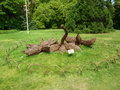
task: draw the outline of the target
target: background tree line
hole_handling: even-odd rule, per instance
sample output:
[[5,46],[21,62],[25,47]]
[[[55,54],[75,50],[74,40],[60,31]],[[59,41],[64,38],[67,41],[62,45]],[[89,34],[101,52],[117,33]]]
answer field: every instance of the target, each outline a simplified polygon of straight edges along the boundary
[[[120,22],[119,24],[120,16],[120,0],[114,0],[114,5],[112,0],[29,0],[28,5],[29,9],[28,14],[29,12],[29,21],[30,29],[40,29],[47,28],[45,29],[52,28],[59,28],[60,24],[65,24],[69,31],[80,32],[95,33],[99,33],[108,32],[112,30],[114,29],[112,28],[119,29],[120,29]],[[23,30],[26,29],[25,14],[25,1],[23,0],[1,0],[0,3],[0,29],[4,30],[17,29]]]

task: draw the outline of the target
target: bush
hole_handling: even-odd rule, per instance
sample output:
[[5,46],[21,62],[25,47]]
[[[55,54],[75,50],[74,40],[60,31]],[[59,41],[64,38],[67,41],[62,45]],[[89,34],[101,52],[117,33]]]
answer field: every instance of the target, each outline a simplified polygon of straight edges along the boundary
[[113,7],[111,3],[110,4],[110,1],[108,6],[108,1],[101,0],[103,1],[97,0],[99,1],[94,0],[88,1],[90,0],[77,0],[77,2],[70,7],[66,17],[66,24],[67,28],[71,31],[81,30],[81,32],[97,33],[102,33],[107,32],[113,29],[112,27],[113,27],[112,15],[110,11],[110,7],[109,9],[110,6]]
[[61,25],[60,24],[64,23],[63,24],[65,23],[65,18],[63,12],[63,7],[64,7],[62,3],[57,1],[50,1],[48,5],[48,3],[43,3],[39,4],[39,5],[35,11],[33,15],[33,19],[38,29],[45,28],[57,28]]
[[23,5],[24,7],[24,1],[22,0],[2,0],[4,1],[0,1],[0,29],[4,30],[17,29],[23,29],[22,25],[23,21],[25,18],[24,12],[23,7],[24,9]]
[[37,30],[37,26],[35,21],[31,21],[29,24],[29,29],[32,30]]

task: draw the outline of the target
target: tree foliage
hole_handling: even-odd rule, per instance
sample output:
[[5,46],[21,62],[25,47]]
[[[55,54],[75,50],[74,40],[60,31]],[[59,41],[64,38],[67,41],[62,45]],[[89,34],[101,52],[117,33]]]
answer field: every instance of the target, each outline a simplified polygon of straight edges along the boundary
[[24,7],[23,4],[24,6],[23,2],[24,4],[23,0],[4,0],[0,1],[0,18],[1,16],[0,21],[0,29],[23,29],[21,27],[24,20],[24,16],[22,15],[24,15],[24,11],[23,10]]
[[[113,16],[115,16],[114,19],[114,24],[115,28],[118,28],[120,25],[118,24],[119,20],[119,0],[116,0],[116,2],[113,7],[111,0],[27,0],[28,2],[28,7],[29,23],[30,29],[52,28],[59,28],[60,24],[65,24],[70,31],[81,32],[98,33],[103,32],[107,32],[113,28]],[[0,29],[26,29],[25,12],[25,4],[24,0],[1,0],[0,3]],[[114,12],[114,6],[115,8],[115,14],[113,14]]]
[[33,20],[36,24],[38,28],[55,28],[60,27],[58,26],[62,23],[66,23],[63,21],[65,21],[64,12],[63,14],[64,10],[64,6],[61,2],[55,1],[50,1],[48,5],[48,3],[43,3],[39,4],[39,5],[33,14]]
[[114,6],[115,8],[114,21],[114,28],[119,29],[120,29],[120,0],[115,0]]
[[66,18],[66,26],[72,31],[74,31],[76,28],[78,32],[79,30],[83,31],[87,31],[91,33],[107,32],[108,29],[112,29],[113,24],[112,19],[112,14],[111,9],[112,11],[114,10],[110,1],[99,0],[95,1],[97,0],[77,0],[77,1],[72,7],[71,6]]

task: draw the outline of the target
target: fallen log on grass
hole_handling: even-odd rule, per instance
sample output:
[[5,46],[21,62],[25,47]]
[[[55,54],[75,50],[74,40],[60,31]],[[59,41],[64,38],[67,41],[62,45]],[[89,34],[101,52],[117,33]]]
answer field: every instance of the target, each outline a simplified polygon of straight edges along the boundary
[[62,38],[60,44],[56,39],[55,41],[52,37],[50,40],[46,41],[45,42],[42,38],[39,45],[34,45],[36,44],[31,45],[33,44],[29,44],[28,43],[27,48],[24,52],[26,55],[30,56],[38,54],[42,52],[53,52],[58,51],[62,53],[66,52],[67,50],[74,49],[76,51],[80,50],[79,44],[80,45],[90,46],[94,44],[96,40],[96,38],[89,40],[84,40],[81,38],[79,32],[76,37],[70,37],[68,36],[68,32],[64,25],[62,23],[61,28],[63,29],[65,33]]
[[86,46],[90,47],[90,46],[94,44],[96,40],[96,38],[94,38],[90,40],[81,40],[81,43],[79,44]]
[[75,43],[77,45],[81,45],[88,46],[88,47],[94,44],[96,40],[96,38],[94,38],[90,40],[85,40],[81,38],[79,32],[76,37],[67,37],[65,41],[68,43]]
[[40,45],[29,45],[31,44],[27,45],[27,49],[23,52],[29,56],[35,55],[40,53],[41,51],[42,53],[42,49]]

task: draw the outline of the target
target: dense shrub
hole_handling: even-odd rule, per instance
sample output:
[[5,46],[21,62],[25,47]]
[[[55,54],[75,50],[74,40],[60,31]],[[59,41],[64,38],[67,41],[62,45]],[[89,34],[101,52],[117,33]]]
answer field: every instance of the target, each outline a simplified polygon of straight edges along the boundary
[[0,29],[6,29],[4,30],[9,29],[23,29],[22,24],[25,18],[24,15],[25,17],[24,13],[24,9],[23,11],[24,5],[23,7],[24,3],[24,0],[4,0],[0,1]]
[[39,5],[35,11],[33,15],[33,20],[31,20],[35,22],[38,29],[43,28],[58,28],[59,27],[61,23],[65,23],[65,19],[63,11],[64,10],[64,6],[61,2],[55,1],[51,1],[51,3],[50,1],[48,5],[48,3],[43,3],[39,4]]
[[[70,31],[75,31],[75,29],[78,30],[85,31],[87,28],[87,32],[94,33],[98,33],[107,32],[108,28],[109,30],[112,29],[113,25],[112,18],[112,13],[110,11],[112,8],[111,3],[110,5],[110,1],[108,5],[108,1],[101,0],[95,1],[97,0],[77,0],[76,4],[75,4],[71,7],[70,8],[69,12],[67,13],[66,20],[66,25]],[[110,7],[111,5],[111,8],[108,7]],[[88,31],[89,30],[91,31]]]
[[120,0],[115,0],[115,4],[114,5],[115,9],[114,18],[114,28],[116,29],[120,29]]

